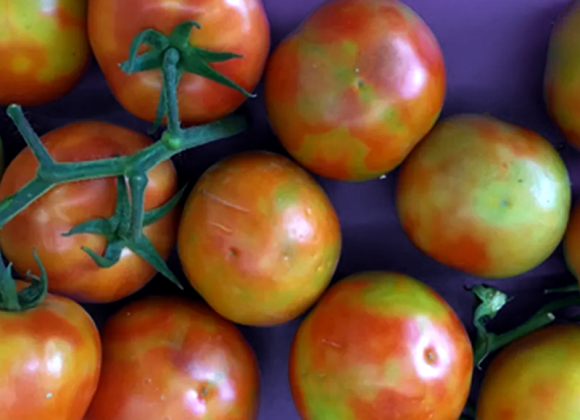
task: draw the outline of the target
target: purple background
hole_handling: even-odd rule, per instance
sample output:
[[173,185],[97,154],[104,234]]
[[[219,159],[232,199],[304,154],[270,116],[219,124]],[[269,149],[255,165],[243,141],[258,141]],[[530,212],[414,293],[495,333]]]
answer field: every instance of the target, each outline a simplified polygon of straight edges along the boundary
[[[542,82],[549,35],[554,20],[568,0],[406,0],[407,4],[419,13],[430,26],[440,43],[445,57],[448,77],[448,90],[443,116],[466,112],[487,113],[537,131],[550,140],[561,153],[569,169],[576,198],[578,191],[580,153],[569,147],[546,114],[542,91]],[[363,270],[395,270],[414,276],[432,286],[452,305],[472,333],[471,318],[474,300],[464,287],[481,281],[438,264],[417,250],[401,231],[394,208],[393,193],[396,171],[384,180],[353,184],[318,179],[329,195],[340,217],[344,240],[344,249],[335,279]],[[119,106],[109,91],[99,69],[94,63],[79,87],[64,98],[47,106],[27,110],[27,115],[40,134],[75,120],[92,119],[109,121],[144,132],[151,126],[131,116]],[[290,343],[299,324],[299,320],[272,328],[241,328],[257,355],[260,363],[262,394],[260,420],[298,420],[287,382],[287,362]],[[222,157],[247,149],[267,149],[283,153],[267,122],[261,85],[258,98],[245,104],[240,111],[249,115],[252,127],[242,135],[184,153],[175,159],[182,180],[196,180],[203,171]],[[518,324],[540,307],[543,288],[572,283],[573,279],[565,268],[561,248],[550,259],[533,271],[520,277],[493,283],[516,298],[492,325],[500,332]],[[273,48],[322,0],[263,0],[272,26]],[[25,145],[1,110],[0,134],[4,140],[8,158],[12,157]],[[177,290],[159,277],[131,299],[153,293],[173,293]],[[100,326],[110,313],[126,302],[105,306],[91,305],[87,307]],[[177,259],[174,254],[171,258],[172,269],[179,271]],[[476,375],[474,395],[481,375]]]

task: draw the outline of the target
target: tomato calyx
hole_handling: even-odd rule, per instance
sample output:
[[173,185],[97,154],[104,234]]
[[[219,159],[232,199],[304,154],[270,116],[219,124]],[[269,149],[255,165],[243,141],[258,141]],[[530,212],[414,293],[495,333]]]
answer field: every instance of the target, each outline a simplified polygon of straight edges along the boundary
[[[184,187],[167,202],[160,207],[147,212],[138,212],[139,205],[133,207],[134,214],[131,218],[131,208],[127,186],[127,182],[125,176],[117,176],[117,204],[113,216],[107,219],[93,219],[76,226],[62,236],[71,236],[77,234],[98,234],[104,236],[107,241],[107,248],[102,256],[91,249],[86,247],[81,247],[95,262],[100,268],[109,268],[116,264],[120,259],[123,250],[127,248],[147,261],[159,272],[171,281],[183,291],[182,285],[157,252],[150,240],[142,232],[142,227],[148,226],[158,221],[168,214],[180,201],[185,191],[187,186]],[[139,187],[133,181],[132,190]],[[136,196],[143,196],[140,192]],[[143,215],[142,220],[138,219]]]
[[47,294],[48,290],[48,281],[45,269],[35,249],[34,252],[34,257],[39,267],[40,273],[40,277],[27,273],[26,277],[30,281],[30,285],[19,291],[16,282],[12,274],[12,263],[6,267],[0,256],[0,310],[10,312],[22,312],[33,309],[39,305],[43,301]]
[[[192,29],[201,29],[201,25],[195,21],[184,21],[176,26],[169,36],[153,29],[147,29],[141,32],[134,38],[130,47],[129,59],[120,65],[121,69],[128,74],[144,71],[160,69],[164,78],[164,82],[153,128],[154,132],[159,126],[164,116],[171,114],[166,106],[167,102],[165,98],[167,91],[175,90],[183,74],[188,73],[195,74],[236,90],[249,98],[257,95],[248,92],[237,83],[214,69],[210,64],[228,61],[232,59],[243,58],[241,54],[212,51],[192,45],[189,41]],[[148,48],[143,54],[138,54],[142,47]],[[176,123],[169,120],[168,125]]]
[[476,328],[477,334],[474,346],[474,363],[476,368],[481,369],[481,365],[486,358],[492,353],[500,349],[522,337],[548,325],[556,319],[554,312],[561,309],[574,306],[580,306],[580,295],[577,288],[575,295],[558,300],[550,302],[545,305],[530,318],[521,325],[510,331],[500,334],[491,333],[487,329],[487,325],[511,299],[508,298],[506,294],[491,286],[480,285],[474,287],[472,292],[480,302],[475,309],[473,323]]

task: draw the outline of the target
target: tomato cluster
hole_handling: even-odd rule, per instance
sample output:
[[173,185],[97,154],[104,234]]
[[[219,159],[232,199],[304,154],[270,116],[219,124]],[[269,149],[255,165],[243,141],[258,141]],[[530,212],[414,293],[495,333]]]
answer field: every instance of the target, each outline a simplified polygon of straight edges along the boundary
[[[580,304],[577,284],[571,297],[551,303],[520,328],[498,335],[486,331],[486,324],[507,302],[506,295],[492,287],[478,286],[474,344],[454,309],[432,288],[405,273],[382,271],[357,272],[330,286],[344,246],[338,212],[315,176],[350,182],[369,181],[398,170],[395,203],[400,226],[416,248],[443,265],[483,279],[505,279],[528,272],[546,260],[562,242],[569,271],[580,277],[580,205],[572,210],[571,181],[564,161],[549,141],[533,131],[486,115],[464,114],[440,119],[446,92],[445,58],[432,31],[416,12],[398,0],[326,0],[270,53],[270,26],[261,0],[22,0],[3,3],[0,30],[0,101],[28,145],[0,171],[0,248],[10,265],[0,267],[0,420],[90,420],[255,420],[259,417],[260,373],[254,351],[235,324],[255,327],[276,326],[303,317],[289,350],[288,379],[297,412],[303,420],[458,420],[466,410],[477,420],[578,419],[580,412],[575,393],[580,365],[580,326],[549,326],[555,309]],[[561,14],[552,33],[545,72],[545,97],[550,116],[571,144],[580,148],[580,0],[574,0]],[[150,135],[100,121],[74,122],[38,137],[20,108],[58,101],[76,87],[88,66],[92,54],[118,104],[135,117],[154,124]],[[189,190],[169,158],[185,150],[236,134],[248,123],[237,112],[264,77],[266,116],[289,157],[263,150],[238,153],[212,164]],[[155,296],[133,299],[158,273],[184,288],[166,262],[174,250],[187,284],[201,297],[198,301],[181,296]],[[488,355],[505,346],[486,371],[476,409],[467,409],[474,371]],[[123,302],[100,330],[82,304],[113,304]],[[25,280],[13,280],[12,268]]]

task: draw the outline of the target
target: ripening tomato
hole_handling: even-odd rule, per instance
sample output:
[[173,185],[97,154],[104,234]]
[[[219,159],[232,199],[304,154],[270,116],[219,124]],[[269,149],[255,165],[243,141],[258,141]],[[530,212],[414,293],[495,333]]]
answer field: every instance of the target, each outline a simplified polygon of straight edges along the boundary
[[473,358],[471,343],[464,327],[450,306],[434,291],[419,281],[401,274],[385,272],[368,272],[351,276],[332,286],[300,326],[292,344],[289,369],[291,391],[298,410],[303,420],[397,420],[458,420],[467,399],[471,383]]
[[545,90],[548,109],[551,116],[566,136],[567,140],[576,147],[580,149],[580,1],[573,0],[559,17],[554,25],[549,46],[547,64],[545,76]]
[[410,8],[395,0],[330,0],[317,9],[302,25],[277,47],[271,58],[266,71],[266,105],[272,127],[286,149],[306,168],[325,177],[342,180],[359,181],[377,177],[397,167],[436,122],[442,108],[446,87],[446,79],[443,58],[437,42],[427,25]]
[[[101,178],[92,180],[63,184],[50,190],[4,226],[0,231],[0,246],[17,271],[22,275],[29,271],[39,273],[32,251],[36,249],[47,270],[51,292],[68,296],[83,302],[111,302],[125,297],[142,288],[157,272],[151,265],[128,249],[124,250],[118,263],[109,269],[99,268],[92,259],[81,247],[87,247],[102,256],[107,242],[103,236],[92,234],[63,235],[80,223],[98,218],[108,218],[112,216],[116,205],[116,178]],[[141,134],[121,127],[99,122],[79,122],[54,130],[41,138],[49,153],[56,161],[63,162],[83,161],[132,154],[152,144],[149,138]],[[145,209],[149,210],[165,204],[177,191],[177,174],[171,162],[165,161],[150,171],[145,197]],[[14,193],[34,178],[38,165],[30,149],[26,148],[10,163],[0,185],[0,200]],[[144,233],[164,258],[168,256],[175,243],[179,215],[175,208],[171,213],[155,223],[144,228]]]
[[580,281],[580,206],[580,202],[578,202],[571,213],[564,238],[564,252],[566,261],[568,268],[578,281]]
[[321,295],[329,283],[337,265],[341,248],[341,233],[337,216],[325,193],[309,174],[285,157],[267,152],[246,152],[227,158],[211,167],[200,179],[189,196],[184,208],[179,228],[178,243],[179,256],[186,276],[192,285],[219,314],[237,323],[251,325],[273,325],[291,320],[309,308]]
[[37,0],[0,0],[2,20],[0,31],[0,104],[5,105],[17,103],[23,106],[41,105],[59,98],[76,86],[89,64],[91,53],[87,35],[87,0],[53,0],[49,1]]
[[[135,115],[150,122],[155,120],[162,84],[162,76],[159,70],[146,71],[127,75],[118,65],[129,58],[129,48],[135,36],[145,29],[154,29],[168,36],[180,22],[195,20],[201,25],[201,29],[193,29],[190,39],[191,45],[212,51],[237,53],[244,57],[209,65],[248,91],[253,90],[261,78],[270,47],[270,33],[269,24],[260,0],[91,0],[89,4],[89,38],[96,58],[112,91],[122,106]],[[223,117],[238,108],[246,99],[243,94],[233,89],[193,74],[183,74],[178,90],[181,121],[186,125],[203,123]]]
[[570,179],[563,161],[551,144],[534,132],[486,116],[463,115],[450,118],[438,124],[405,161],[399,174],[396,204],[403,229],[418,248],[441,263],[477,276],[489,278],[504,278],[524,273],[542,263],[554,250],[562,239],[568,222],[571,199]]
[[65,297],[48,295],[38,307],[24,312],[0,312],[0,371],[0,418],[8,420],[82,420],[97,388],[101,366],[101,344],[99,334],[93,321],[80,305]]
[[256,420],[259,397],[259,373],[256,359],[251,348],[234,325],[216,314],[204,304],[191,302],[173,297],[151,297],[130,304],[109,319],[102,332],[103,348],[103,368],[98,390],[84,420],[134,420],[138,419],[177,420]]
[[580,405],[578,401],[580,366],[580,327],[576,325],[560,325],[548,327],[530,334],[506,347],[492,362],[486,373],[480,393],[477,410],[477,420],[577,420],[580,416]]

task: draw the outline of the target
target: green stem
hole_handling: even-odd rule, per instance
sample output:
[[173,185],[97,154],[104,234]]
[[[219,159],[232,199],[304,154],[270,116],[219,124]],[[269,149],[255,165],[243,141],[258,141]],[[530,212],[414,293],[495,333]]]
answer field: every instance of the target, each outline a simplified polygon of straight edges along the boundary
[[48,291],[48,278],[44,266],[34,249],[34,257],[39,267],[40,273],[40,277],[28,275],[28,279],[32,284],[19,291],[15,280],[12,275],[12,265],[5,266],[0,254],[0,310],[8,312],[22,312],[36,308],[42,302],[46,296]]
[[547,289],[543,292],[546,294],[565,293],[579,292],[579,288],[578,283],[575,283],[570,285],[557,288]]
[[481,301],[475,311],[474,318],[474,322],[477,332],[477,336],[474,348],[474,360],[475,366],[479,368],[488,355],[502,348],[516,340],[553,322],[555,318],[554,311],[568,307],[580,305],[580,294],[563,299],[551,302],[542,307],[537,313],[520,326],[510,331],[501,334],[497,334],[487,331],[486,324],[497,315],[497,314],[508,301],[506,295],[500,291],[492,287],[484,286],[478,286],[474,289],[474,293]]
[[178,50],[174,48],[170,48],[165,52],[164,56],[162,72],[164,79],[164,90],[166,106],[168,127],[168,133],[175,137],[181,137],[182,131],[179,120],[179,116],[177,94],[177,88],[180,77],[178,73],[177,65],[180,59],[180,54]]
[[146,187],[148,183],[148,177],[139,174],[130,177],[129,182],[130,182],[131,202],[131,223],[130,221],[131,236],[134,241],[139,241],[142,235],[143,224],[144,220],[144,198]]

